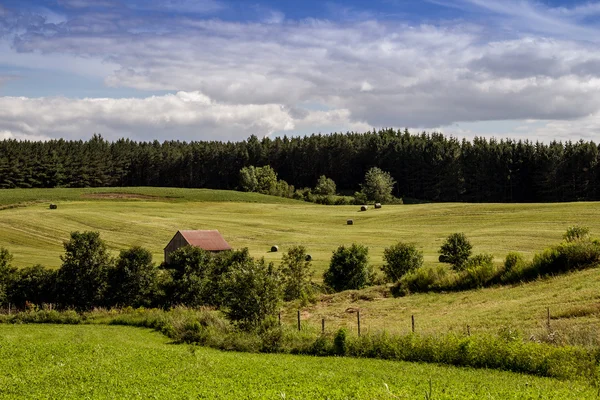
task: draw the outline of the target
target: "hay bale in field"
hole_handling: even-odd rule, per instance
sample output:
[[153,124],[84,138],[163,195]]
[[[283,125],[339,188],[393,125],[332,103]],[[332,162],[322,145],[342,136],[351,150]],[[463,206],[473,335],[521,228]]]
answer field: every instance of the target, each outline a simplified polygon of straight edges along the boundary
[[374,206],[375,209],[381,209],[382,207],[381,203],[375,203]]
[[49,207],[49,209],[57,209],[57,205],[55,204],[50,204]]
[[271,252],[278,252],[278,247],[277,245],[273,245],[271,248]]
[[309,254],[307,254],[305,258],[305,261],[312,261],[312,256]]
[[361,211],[366,211],[368,210],[368,206],[364,205],[362,206],[361,207]]
[[347,221],[347,225],[353,225],[353,220],[352,219],[348,219]]

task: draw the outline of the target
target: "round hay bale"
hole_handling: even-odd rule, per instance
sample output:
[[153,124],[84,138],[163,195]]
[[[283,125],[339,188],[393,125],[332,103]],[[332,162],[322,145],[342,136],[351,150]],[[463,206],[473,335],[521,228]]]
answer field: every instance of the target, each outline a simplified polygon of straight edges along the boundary
[[307,254],[305,258],[305,261],[312,261],[312,256],[309,254]]
[[278,252],[278,247],[277,245],[273,245],[271,248],[271,252]]
[[50,204],[49,207],[51,209],[57,209],[57,205],[55,204]]
[[382,207],[381,203],[375,203],[374,206],[375,209],[381,209]]
[[364,205],[362,206],[361,207],[361,211],[366,211],[368,210],[368,206]]
[[353,220],[352,219],[348,219],[347,221],[347,225],[353,225]]

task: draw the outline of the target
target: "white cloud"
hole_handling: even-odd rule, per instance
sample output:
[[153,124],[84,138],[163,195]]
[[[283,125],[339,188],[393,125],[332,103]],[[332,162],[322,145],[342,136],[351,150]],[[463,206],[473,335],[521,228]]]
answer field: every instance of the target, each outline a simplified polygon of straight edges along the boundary
[[310,111],[295,114],[279,104],[225,104],[216,102],[199,92],[180,92],[162,96],[153,96],[141,99],[131,98],[116,99],[102,98],[89,99],[0,97],[0,131],[3,138],[84,138],[88,137],[93,133],[100,133],[106,138],[113,140],[124,137],[140,140],[167,139],[194,140],[216,139],[225,140],[241,140],[251,135],[266,136],[276,132],[288,132],[294,129],[318,131],[318,126],[339,124],[364,128],[365,124],[351,123],[348,110]]

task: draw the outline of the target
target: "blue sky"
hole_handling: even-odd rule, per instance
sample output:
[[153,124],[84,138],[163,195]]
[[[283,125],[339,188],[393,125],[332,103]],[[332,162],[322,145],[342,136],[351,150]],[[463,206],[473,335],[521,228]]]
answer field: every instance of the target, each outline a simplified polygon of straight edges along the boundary
[[241,140],[252,134],[264,136],[357,131],[386,127],[442,132],[459,137],[480,136],[537,140],[600,140],[600,1],[458,0],[289,1],[159,0],[134,1],[116,0],[0,0],[0,138],[41,140],[60,137],[84,140],[96,132],[111,140],[126,137],[138,140]]

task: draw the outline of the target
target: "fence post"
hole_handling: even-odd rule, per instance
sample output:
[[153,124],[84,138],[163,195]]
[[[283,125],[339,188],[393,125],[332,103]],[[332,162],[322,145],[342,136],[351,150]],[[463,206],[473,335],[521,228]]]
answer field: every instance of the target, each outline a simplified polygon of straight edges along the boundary
[[11,315],[11,303],[8,303],[8,315]]
[[470,336],[470,327],[471,326],[467,325],[467,335]]
[[298,310],[297,313],[297,325],[299,332],[301,329],[301,323],[300,314],[300,310]]
[[361,332],[360,317],[360,312],[361,311],[357,310],[357,320],[358,330],[358,334],[359,338],[361,336]]
[[281,310],[278,315],[279,325],[280,327],[281,325]]
[[411,315],[412,329],[412,333],[416,332],[415,331],[415,322],[414,315]]
[[325,320],[326,319],[322,318],[322,332],[324,335],[325,331]]
[[548,306],[547,308],[547,327],[549,331],[550,329],[550,310]]

